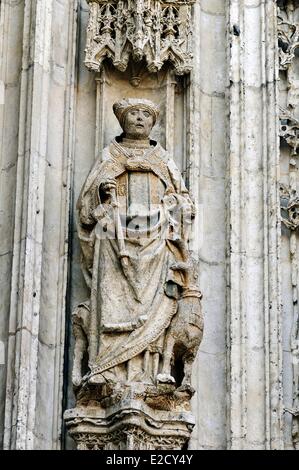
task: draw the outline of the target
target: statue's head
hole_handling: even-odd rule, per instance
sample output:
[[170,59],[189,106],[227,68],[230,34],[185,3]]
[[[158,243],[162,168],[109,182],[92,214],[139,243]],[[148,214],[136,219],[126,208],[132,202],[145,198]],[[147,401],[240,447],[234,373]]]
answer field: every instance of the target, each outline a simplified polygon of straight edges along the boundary
[[148,138],[152,129],[155,124],[159,114],[159,110],[157,105],[150,101],[145,99],[127,98],[113,104],[113,110],[123,130],[126,137],[134,139],[144,139]]

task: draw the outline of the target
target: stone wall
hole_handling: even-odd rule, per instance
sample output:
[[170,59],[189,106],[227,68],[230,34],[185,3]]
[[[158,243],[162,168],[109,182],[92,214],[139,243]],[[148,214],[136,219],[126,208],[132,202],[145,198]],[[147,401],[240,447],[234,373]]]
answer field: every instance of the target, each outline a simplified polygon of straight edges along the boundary
[[[81,187],[99,151],[119,130],[116,118],[107,118],[107,108],[123,93],[147,93],[150,98],[163,101],[164,117],[157,131],[160,139],[174,150],[176,161],[185,176],[199,208],[199,218],[191,248],[199,259],[199,282],[203,297],[202,305],[205,316],[205,332],[193,373],[196,393],[192,401],[196,424],[190,444],[191,449],[265,449],[293,448],[294,421],[286,408],[294,411],[294,352],[297,342],[294,321],[297,287],[297,274],[289,231],[284,226],[281,239],[279,191],[280,183],[289,184],[290,145],[284,142],[279,152],[278,102],[286,108],[286,77],[281,75],[279,95],[277,85],[279,69],[276,2],[272,0],[200,0],[194,6],[194,65],[189,80],[177,79],[175,94],[172,82],[160,77],[158,86],[149,81],[139,90],[129,83],[127,75],[107,68],[105,74],[90,73],[84,65],[88,6],[86,1],[33,0],[2,0],[0,14],[0,210],[2,215],[0,225],[0,339],[4,345],[0,352],[0,403],[0,433],[4,448],[33,449],[73,448],[73,443],[63,428],[62,412],[74,403],[70,377],[73,345],[70,323],[72,308],[88,294],[80,268],[80,254],[75,225],[75,206]],[[174,94],[176,120],[169,132],[170,115],[163,98],[165,89]],[[184,138],[189,152],[184,153],[182,143]],[[188,128],[182,131],[185,121]]]
[[22,65],[22,34],[24,18],[24,2],[2,2],[0,17],[0,49],[1,53],[0,68],[0,112],[1,144],[0,148],[1,176],[0,190],[1,194],[1,221],[0,225],[1,235],[1,246],[0,277],[1,281],[0,328],[1,347],[0,376],[1,417],[0,424],[1,446],[3,445],[4,412],[7,366],[7,356],[9,313],[11,289],[11,279],[13,244],[16,183],[16,169],[18,150],[19,109],[20,101],[20,76]]
[[76,26],[77,2],[39,1],[1,1],[1,47],[5,47],[1,63],[1,79],[4,83],[4,102],[1,106],[1,162],[1,177],[6,178],[1,185],[1,192],[5,191],[6,197],[1,199],[3,216],[1,226],[2,251],[4,255],[1,259],[1,280],[4,284],[1,321],[1,335],[5,342],[5,368],[1,366],[5,380],[1,380],[1,394],[5,399],[5,411],[1,407],[1,428],[4,448],[31,449],[60,447],[62,420],[63,360],[65,331],[65,302],[67,281],[69,205],[70,201],[74,88],[74,65],[76,57]]

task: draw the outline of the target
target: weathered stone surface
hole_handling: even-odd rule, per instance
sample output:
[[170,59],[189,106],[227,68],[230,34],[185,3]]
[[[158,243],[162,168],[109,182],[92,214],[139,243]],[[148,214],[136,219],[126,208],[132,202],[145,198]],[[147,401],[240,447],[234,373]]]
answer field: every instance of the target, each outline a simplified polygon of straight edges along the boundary
[[282,385],[282,372],[280,278],[280,214],[278,209],[279,185],[278,176],[279,154],[278,149],[277,82],[278,74],[276,58],[276,3],[271,1],[262,2],[246,0],[242,3],[231,0],[229,4],[229,41],[230,75],[229,96],[230,100],[229,225],[229,260],[230,265],[228,286],[229,312],[229,397],[229,439],[231,448],[283,448],[282,426],[283,418]]
[[[8,174],[15,177],[5,184],[6,197],[0,199],[6,206],[6,215],[12,218],[9,222],[0,217],[10,235],[6,240],[11,246],[13,260],[5,277],[10,299],[3,288],[5,314],[0,317],[6,322],[9,315],[6,381],[1,379],[1,387],[6,386],[5,400],[4,449],[57,449],[61,447],[63,367],[67,262],[67,244],[70,178],[70,149],[72,145],[72,126],[75,30],[75,2],[46,1],[41,0],[36,2],[12,1],[1,2],[1,37],[10,30],[7,41],[14,53],[4,54],[3,71],[7,83],[10,124],[5,120],[1,131],[5,140],[11,132],[10,142],[0,147],[6,154],[13,164]],[[1,228],[1,241],[6,238]],[[13,104],[16,99],[18,112]],[[57,68],[61,72],[58,81]]]
[[176,73],[180,75],[188,73],[192,68],[192,25],[191,6],[196,0],[173,1],[153,0],[88,0],[90,7],[90,14],[87,35],[86,54],[85,63],[88,68],[95,71],[99,71],[105,58],[111,59],[115,67],[122,72],[127,69],[130,59],[139,62],[145,58],[149,72],[158,72],[166,62],[170,60]]
[[[283,261],[282,270],[287,279],[283,280],[282,289],[284,301],[283,311],[286,319],[283,326],[285,408],[286,414],[284,434],[287,448],[299,448],[299,371],[298,367],[299,345],[298,311],[297,307],[298,297],[298,206],[298,170],[297,149],[298,145],[299,89],[298,59],[297,54],[299,43],[299,2],[293,1],[278,1],[278,9],[277,13],[280,80],[280,93],[279,97],[280,113],[280,131],[281,143],[280,154],[281,178],[280,191],[281,217],[283,225],[282,236]],[[284,256],[287,250],[288,255]]]
[[[146,98],[160,105],[160,116],[151,135],[174,159],[198,208],[190,235],[189,248],[196,262],[197,280],[203,292],[202,307],[205,314],[205,333],[193,366],[191,385],[196,391],[191,401],[195,423],[189,445],[190,449],[260,448],[273,449],[298,447],[298,186],[297,167],[299,106],[298,95],[298,32],[299,12],[297,0],[203,0],[196,2],[166,2],[192,14],[192,35],[187,32],[184,19],[180,45],[168,37],[176,52],[186,53],[169,62],[166,49],[157,57],[151,57],[163,35],[153,42],[145,15],[141,15],[141,47],[138,51],[138,38],[124,26],[117,48],[126,52],[118,65],[126,70],[122,73],[113,66],[115,48],[109,60],[102,44],[93,41],[93,32],[89,30],[91,59],[99,72],[90,72],[84,65],[90,7],[93,2],[98,10],[105,2],[46,0],[1,0],[0,12],[0,284],[0,435],[5,428],[5,447],[18,449],[75,447],[68,433],[61,440],[62,408],[74,409],[76,405],[71,382],[74,342],[71,332],[71,312],[90,295],[80,268],[80,250],[75,221],[75,202],[93,163],[121,129],[111,110],[112,104],[124,97]],[[72,433],[76,433],[83,447],[102,448],[103,438],[96,436],[95,429],[108,435],[109,446],[157,446],[180,447],[190,435],[192,425],[185,416],[181,423],[184,433],[176,439],[172,433],[176,406],[189,406],[192,389],[176,393],[172,384],[152,384],[137,397],[131,398],[138,388],[115,390],[109,398],[104,390],[99,402],[90,383],[77,390],[78,410],[66,415]],[[115,436],[111,427],[116,410],[125,403],[136,413],[141,432],[122,415]],[[164,428],[169,435],[157,444],[154,427],[167,416]],[[143,367],[140,358],[131,358],[130,376]],[[101,428],[88,422],[90,410],[102,421]],[[135,28],[138,18],[131,15],[127,18]],[[85,309],[75,318],[79,328]],[[161,67],[160,72],[149,72],[150,65]],[[152,421],[148,430],[144,424],[150,415]],[[92,57],[97,48],[100,56]],[[107,0],[105,6],[117,3]]]
[[[149,135],[159,115],[159,108],[147,99],[130,98],[117,102],[112,107],[124,133],[112,141],[94,165],[82,189],[78,202],[78,231],[82,252],[82,268],[91,296],[77,306],[73,314],[73,330],[75,338],[73,372],[73,381],[76,391],[77,404],[99,401],[103,408],[114,392],[119,400],[125,394],[124,387],[133,395],[141,384],[156,388],[153,393],[147,390],[137,393],[140,400],[164,411],[174,407],[178,415],[184,408],[184,400],[178,398],[187,394],[189,401],[193,393],[191,382],[192,365],[202,338],[203,320],[200,302],[201,294],[196,283],[197,275],[188,248],[188,235],[194,214],[194,207],[184,183],[173,160],[157,142],[150,140]],[[159,384],[176,384],[178,396],[165,400],[159,390]]]
[[20,99],[20,82],[19,77],[22,64],[22,34],[24,11],[20,2],[1,2],[0,9],[0,169],[0,237],[1,241],[0,248],[0,289],[1,293],[0,312],[0,338],[2,354],[0,366],[0,449],[3,445],[4,417],[5,397],[6,393],[7,357],[10,299],[11,293],[11,276],[13,248],[14,215],[16,183],[16,165],[18,150],[18,130]]
[[[70,434],[77,443],[79,450],[180,450],[188,440],[194,425],[194,418],[191,413],[185,412],[162,411],[154,409],[132,396],[128,396],[117,403],[104,409],[96,406],[78,407],[65,413],[65,418]],[[177,401],[180,408],[182,399],[178,397]],[[144,391],[140,390],[143,396]]]

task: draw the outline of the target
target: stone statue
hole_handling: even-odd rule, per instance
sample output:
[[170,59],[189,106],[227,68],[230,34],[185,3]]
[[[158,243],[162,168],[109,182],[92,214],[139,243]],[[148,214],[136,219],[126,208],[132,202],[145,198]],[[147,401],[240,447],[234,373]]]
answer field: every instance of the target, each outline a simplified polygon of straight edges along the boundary
[[94,165],[82,189],[78,202],[78,231],[82,252],[82,266],[85,278],[90,290],[90,298],[78,306],[73,315],[73,328],[75,339],[73,381],[76,391],[85,386],[101,388],[108,384],[119,388],[139,384],[155,387],[161,384],[168,384],[179,390],[191,389],[191,368],[202,337],[203,323],[200,302],[201,295],[196,282],[197,274],[188,250],[188,234],[194,215],[194,206],[179,172],[172,158],[159,144],[148,137],[158,117],[159,111],[155,104],[145,99],[124,99],[114,104],[113,110],[123,130],[123,134],[112,141]]

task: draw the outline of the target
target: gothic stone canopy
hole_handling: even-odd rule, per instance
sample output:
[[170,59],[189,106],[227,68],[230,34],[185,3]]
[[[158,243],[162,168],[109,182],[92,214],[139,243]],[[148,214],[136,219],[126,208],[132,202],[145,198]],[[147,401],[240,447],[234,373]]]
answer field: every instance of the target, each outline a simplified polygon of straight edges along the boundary
[[176,74],[181,75],[190,72],[192,65],[192,24],[191,9],[196,0],[174,1],[150,0],[88,0],[90,7],[90,14],[87,32],[87,39],[85,64],[90,70],[99,71],[105,58],[110,58],[116,68],[122,71],[126,70],[130,57],[137,61],[145,59],[149,72],[158,72],[166,61],[170,61]]

